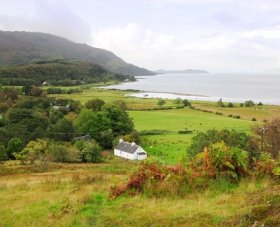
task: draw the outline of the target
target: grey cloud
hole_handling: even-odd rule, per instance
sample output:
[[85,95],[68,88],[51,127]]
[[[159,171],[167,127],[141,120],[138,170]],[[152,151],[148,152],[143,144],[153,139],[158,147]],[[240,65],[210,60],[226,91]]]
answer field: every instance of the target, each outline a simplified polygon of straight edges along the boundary
[[[91,39],[91,31],[90,26],[83,21],[73,12],[69,6],[62,1],[47,1],[39,0],[37,1],[29,2],[31,11],[28,7],[23,9],[21,13],[17,15],[8,15],[0,11],[0,28],[4,30],[17,30],[38,31],[43,32],[50,33],[68,38],[74,41],[81,42],[89,42]],[[23,3],[18,2],[17,6],[20,7]]]

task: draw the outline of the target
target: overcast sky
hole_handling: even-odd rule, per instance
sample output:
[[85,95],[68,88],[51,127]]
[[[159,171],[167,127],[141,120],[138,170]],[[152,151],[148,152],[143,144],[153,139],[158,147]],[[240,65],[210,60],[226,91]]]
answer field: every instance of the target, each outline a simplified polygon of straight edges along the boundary
[[280,68],[280,0],[114,0],[0,0],[0,30],[18,30],[47,32],[65,37],[71,40],[110,50],[128,62],[153,70],[160,69],[184,69],[191,68],[208,70],[212,72],[255,72],[275,68]]

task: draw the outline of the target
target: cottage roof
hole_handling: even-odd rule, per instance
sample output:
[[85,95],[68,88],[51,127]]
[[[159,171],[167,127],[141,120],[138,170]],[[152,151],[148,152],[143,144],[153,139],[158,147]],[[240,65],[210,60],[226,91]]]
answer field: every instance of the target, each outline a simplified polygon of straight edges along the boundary
[[74,138],[74,140],[85,140],[83,141],[91,140],[92,139],[90,135],[85,135],[83,136]]
[[133,143],[123,142],[123,141],[119,143],[115,148],[115,149],[126,152],[132,154],[136,152],[136,151],[139,147],[139,146]]

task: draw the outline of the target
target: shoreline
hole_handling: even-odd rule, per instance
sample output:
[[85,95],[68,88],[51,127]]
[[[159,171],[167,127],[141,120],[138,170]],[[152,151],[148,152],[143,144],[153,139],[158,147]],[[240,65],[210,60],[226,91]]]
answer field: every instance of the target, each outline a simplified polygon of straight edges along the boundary
[[243,103],[246,101],[252,100],[255,103],[260,103],[260,102],[266,105],[271,105],[280,106],[280,100],[276,99],[277,98],[271,99],[263,98],[241,97],[233,97],[213,96],[197,94],[192,94],[183,92],[163,91],[132,89],[134,88],[128,89],[130,88],[118,88],[118,85],[124,85],[130,83],[134,83],[140,80],[145,79],[143,78],[137,78],[136,76],[136,81],[126,82],[121,82],[116,85],[111,85],[99,87],[101,88],[111,90],[116,90],[128,92],[130,93],[125,96],[128,96],[140,98],[156,98],[171,99],[175,99],[179,98],[182,99],[188,99],[194,101],[203,101],[216,102],[221,99],[225,102],[239,103]]

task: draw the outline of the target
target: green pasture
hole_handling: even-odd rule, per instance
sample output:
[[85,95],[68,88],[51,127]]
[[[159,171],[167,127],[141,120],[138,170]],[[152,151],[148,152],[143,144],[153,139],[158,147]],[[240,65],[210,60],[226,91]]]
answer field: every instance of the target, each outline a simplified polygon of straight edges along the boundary
[[[238,131],[242,131],[248,133],[250,132],[250,128],[254,123],[248,120],[236,119],[211,113],[206,113],[190,109],[171,109],[173,110],[143,111],[130,111],[129,114],[134,119],[135,126],[138,131],[155,130],[166,130],[166,134],[156,135],[150,135],[142,136],[144,147],[148,152],[151,155],[164,162],[173,164],[178,162],[186,153],[187,148],[190,144],[192,136],[198,132],[213,129],[234,129]],[[178,131],[187,129],[193,132],[190,134],[179,134]]]

